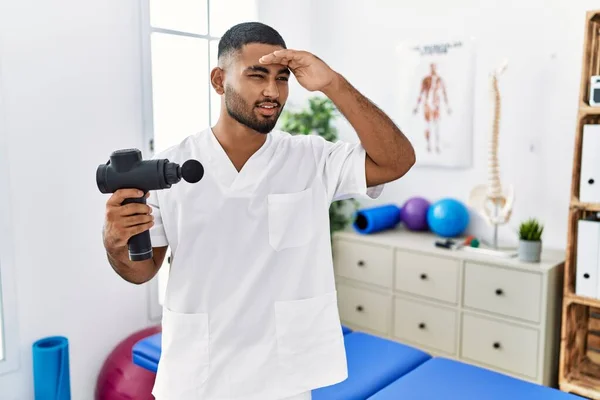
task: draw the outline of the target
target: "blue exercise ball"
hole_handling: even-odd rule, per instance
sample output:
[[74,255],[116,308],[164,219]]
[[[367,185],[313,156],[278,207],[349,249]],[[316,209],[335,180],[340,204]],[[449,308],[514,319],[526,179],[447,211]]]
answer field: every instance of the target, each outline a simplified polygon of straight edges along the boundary
[[433,203],[429,208],[427,214],[427,222],[431,231],[442,237],[456,237],[465,231],[469,223],[469,213],[467,207],[461,202],[452,198],[445,198]]

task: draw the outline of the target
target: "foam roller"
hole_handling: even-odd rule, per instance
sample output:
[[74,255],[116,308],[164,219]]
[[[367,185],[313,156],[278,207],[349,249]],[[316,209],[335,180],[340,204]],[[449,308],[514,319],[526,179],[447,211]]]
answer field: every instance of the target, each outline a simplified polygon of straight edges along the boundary
[[379,206],[358,210],[356,213],[353,225],[354,229],[359,233],[366,234],[392,229],[401,221],[400,214],[401,209],[397,206],[392,204]]
[[32,345],[33,361],[33,374],[34,392],[35,400],[71,400],[69,353],[68,339],[61,336],[51,336],[37,341]]

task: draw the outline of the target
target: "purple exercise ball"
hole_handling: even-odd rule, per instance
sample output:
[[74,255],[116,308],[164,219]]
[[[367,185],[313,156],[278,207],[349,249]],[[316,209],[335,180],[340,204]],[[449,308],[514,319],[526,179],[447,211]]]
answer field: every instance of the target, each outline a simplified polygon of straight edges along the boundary
[[427,214],[430,205],[429,201],[422,197],[414,197],[407,200],[401,208],[401,220],[409,230],[418,231],[423,231],[428,229]]

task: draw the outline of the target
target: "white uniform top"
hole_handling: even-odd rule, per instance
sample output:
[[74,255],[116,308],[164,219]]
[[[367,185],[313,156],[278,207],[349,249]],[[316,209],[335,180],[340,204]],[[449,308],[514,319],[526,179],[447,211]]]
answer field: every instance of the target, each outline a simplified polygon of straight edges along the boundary
[[265,143],[247,162],[239,174],[209,128],[154,156],[182,164],[189,159],[196,159],[204,165],[204,178],[195,185],[182,181],[168,189],[152,192],[148,202],[153,208],[156,223],[151,230],[152,246],[171,246],[172,261],[163,310],[162,329],[162,352],[153,393],[157,400],[271,400],[284,398],[343,381],[347,378],[347,367],[333,272],[329,223],[329,206],[332,201],[357,196],[379,197],[384,185],[366,189],[365,151],[361,145],[341,142],[331,143],[318,136],[292,135],[278,131],[269,132]]

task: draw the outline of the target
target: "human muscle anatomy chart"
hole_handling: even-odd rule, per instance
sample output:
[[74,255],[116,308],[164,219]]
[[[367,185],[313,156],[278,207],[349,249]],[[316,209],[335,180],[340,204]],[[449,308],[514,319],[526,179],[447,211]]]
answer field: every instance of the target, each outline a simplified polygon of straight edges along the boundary
[[395,66],[396,86],[390,86],[395,90],[390,95],[394,109],[390,112],[398,118],[398,122],[413,143],[417,158],[417,165],[464,168],[471,166],[472,154],[473,95],[474,67],[473,47],[471,41],[442,41],[426,43],[404,43],[398,46],[396,51],[397,59]]

